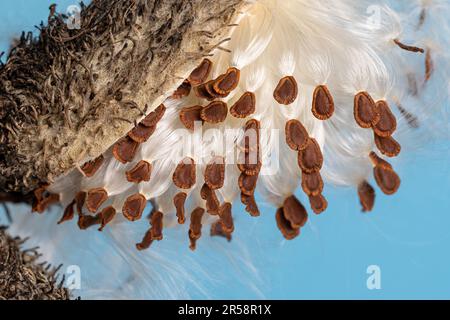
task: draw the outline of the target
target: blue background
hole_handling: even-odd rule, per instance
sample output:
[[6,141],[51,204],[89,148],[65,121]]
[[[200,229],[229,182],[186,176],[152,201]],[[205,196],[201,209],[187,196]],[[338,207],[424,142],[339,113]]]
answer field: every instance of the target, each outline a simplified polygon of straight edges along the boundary
[[[256,259],[254,263],[263,279],[262,296],[237,281],[233,282],[234,274],[228,267],[220,271],[227,284],[218,286],[214,289],[216,298],[248,298],[295,299],[337,298],[344,299],[364,298],[375,299],[413,298],[436,299],[450,299],[450,192],[449,141],[442,142],[428,146],[416,157],[396,162],[396,168],[402,178],[401,190],[394,197],[386,197],[378,191],[375,210],[369,214],[362,214],[355,190],[326,188],[325,194],[330,204],[328,211],[320,216],[313,216],[299,238],[290,242],[283,241],[276,227],[273,213],[274,209],[269,206],[262,207],[262,217],[256,220],[251,218],[240,208],[236,214],[238,227],[233,237],[248,241],[249,247]],[[49,4],[56,1],[36,0],[20,0],[10,1],[2,0],[0,14],[0,50],[7,50],[11,37],[19,35],[22,30],[31,30],[42,20],[47,20]],[[369,265],[378,265],[381,269],[381,290],[368,290],[366,283],[368,276],[366,270]],[[59,11],[76,2],[58,0]],[[186,247],[182,247],[179,254],[188,254]],[[196,254],[203,255],[201,247]],[[230,251],[236,245],[231,242]]]

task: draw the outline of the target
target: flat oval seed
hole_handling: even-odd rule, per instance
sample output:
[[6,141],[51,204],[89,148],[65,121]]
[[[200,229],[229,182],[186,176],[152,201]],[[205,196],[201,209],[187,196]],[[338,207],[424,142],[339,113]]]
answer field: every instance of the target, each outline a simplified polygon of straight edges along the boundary
[[65,208],[64,213],[61,219],[57,222],[58,225],[71,220],[74,218],[74,210],[75,200],[74,200]]
[[300,121],[293,119],[294,120],[289,120],[286,124],[285,128],[286,142],[290,148],[296,151],[304,150],[308,143],[309,135],[305,127],[301,123]]
[[254,175],[252,176],[244,174],[246,173],[241,173],[241,174],[238,181],[239,181],[239,187],[242,193],[249,196],[253,195],[255,191],[257,184],[258,179],[258,175]]
[[214,157],[206,167],[205,172],[204,179],[205,177],[205,182],[211,190],[216,190],[222,188],[224,183],[225,173],[225,159],[222,157]]
[[187,196],[187,194],[183,192],[181,192],[176,195],[175,196],[173,200],[175,208],[176,208],[176,215],[178,219],[178,223],[180,224],[184,224],[185,222],[185,203]]
[[142,241],[136,245],[137,250],[141,251],[149,248],[153,242],[151,232],[151,227],[150,230],[148,230],[144,236]]
[[332,117],[335,109],[333,97],[332,96],[326,85],[321,85],[316,87],[313,95],[312,112],[315,117],[320,120],[326,120]]
[[206,200],[206,209],[209,214],[214,215],[219,215],[220,203],[214,190],[211,190],[207,184],[205,183],[202,187],[200,193],[203,200]]
[[310,203],[312,209],[316,214],[320,214],[326,210],[328,206],[328,203],[324,196],[321,194],[320,194],[316,196],[311,196],[309,197]]
[[388,169],[380,166],[374,167],[374,177],[378,185],[384,194],[389,195],[395,194],[398,190],[401,182],[399,177],[393,169]]
[[376,134],[381,137],[388,137],[392,135],[395,131],[397,127],[397,123],[396,118],[390,109],[386,101],[382,100],[376,103],[378,109],[380,114],[380,118],[373,128]]
[[354,116],[356,121],[360,127],[365,128],[370,128],[374,126],[380,119],[380,114],[377,106],[371,96],[366,92],[361,92],[355,95],[354,102]]
[[205,211],[203,208],[197,207],[191,214],[191,218],[189,234],[190,242],[191,242],[190,247],[191,251],[196,249],[196,240],[197,240],[201,237],[202,221],[203,216]]
[[390,137],[381,137],[376,134],[375,135],[375,142],[377,147],[381,153],[389,157],[395,157],[399,155],[401,151],[401,147],[399,143],[393,138],[389,136]]
[[191,84],[188,80],[185,80],[176,90],[172,95],[172,98],[175,99],[181,99],[181,98],[189,96],[192,87]]
[[375,168],[376,167],[381,167],[387,169],[391,169],[392,171],[392,166],[386,161],[379,157],[376,153],[372,151],[369,155],[369,157],[371,160]]
[[103,231],[103,230],[106,226],[108,224],[113,220],[116,214],[116,210],[111,206],[104,208],[99,215],[101,219],[101,226],[99,229],[99,231]]
[[212,64],[211,60],[207,59],[204,59],[198,67],[192,71],[192,72],[188,78],[189,82],[194,86],[198,86],[206,81],[210,73],[212,68]]
[[231,203],[227,202],[220,207],[219,213],[220,221],[222,225],[223,229],[226,233],[232,233],[234,230],[234,226],[232,214],[232,207]]
[[201,119],[209,123],[215,124],[220,123],[226,120],[228,113],[228,109],[227,104],[221,101],[215,101],[211,103],[207,106],[203,108],[202,109],[200,115]]
[[213,87],[214,91],[221,95],[230,93],[232,91],[238,86],[240,78],[240,72],[241,71],[236,68],[232,67],[227,70],[227,72],[223,75],[218,77],[215,81]]
[[131,139],[138,143],[143,143],[145,142],[152,136],[156,129],[156,126],[148,127],[141,124],[139,124],[129,132],[128,135]]
[[209,101],[213,101],[215,99],[215,95],[210,92],[210,86],[212,86],[212,84],[213,80],[212,80],[208,82],[200,85],[194,88],[194,92],[197,97],[203,99],[205,99]]
[[245,126],[244,129],[244,136],[240,143],[241,143],[241,148],[246,151],[251,150],[256,151],[254,150],[258,150],[260,141],[260,123],[259,121],[255,119],[250,119],[252,120],[247,121]]
[[190,130],[194,130],[195,122],[202,122],[201,114],[203,107],[199,105],[196,106],[188,107],[183,108],[180,112],[179,116],[181,121],[186,128]]
[[173,175],[173,181],[176,186],[181,189],[190,189],[195,185],[196,181],[196,168],[195,161],[191,158],[184,158],[177,167]]
[[145,181],[146,182],[150,181],[152,168],[151,164],[146,161],[142,160],[134,167],[134,168],[129,171],[126,172],[126,176],[128,181],[132,183],[137,183],[137,184]]
[[136,221],[140,219],[145,208],[147,200],[146,199],[142,194],[134,194],[127,198],[122,209],[124,217],[130,221]]
[[245,118],[251,115],[255,112],[256,108],[256,98],[254,93],[252,92],[245,92],[235,104],[231,107],[230,112],[234,117],[239,118]]
[[81,230],[85,230],[95,225],[97,225],[101,224],[101,217],[99,217],[99,215],[94,216],[86,215],[81,215],[83,216],[79,216],[78,222],[77,224],[80,229]]
[[276,219],[277,225],[283,236],[288,240],[292,240],[297,237],[300,233],[300,229],[292,227],[289,221],[285,218],[283,208],[279,208],[276,213]]
[[255,195],[250,195],[250,196],[243,193],[241,193],[241,202],[246,206],[245,210],[253,217],[257,217],[260,216],[260,212],[255,199],[254,196]]
[[293,195],[285,199],[283,206],[284,217],[290,222],[292,228],[297,229],[302,227],[307,223],[308,215],[306,209],[294,195]]
[[358,185],[358,194],[362,208],[363,213],[364,212],[368,212],[372,211],[374,206],[375,200],[375,191],[373,187],[366,181],[364,181]]
[[323,163],[323,156],[318,143],[314,138],[310,138],[305,149],[299,151],[298,156],[298,163],[303,172],[310,173],[316,172],[321,170]]
[[153,241],[161,241],[163,238],[162,229],[163,231],[163,213],[159,211],[154,211],[151,216],[151,237]]
[[86,177],[93,177],[98,170],[100,168],[104,161],[104,157],[102,155],[97,158],[84,164],[81,168],[81,169]]
[[83,215],[83,210],[82,210],[85,203],[86,198],[87,194],[86,192],[78,192],[75,197],[75,202],[78,215]]
[[152,127],[157,125],[159,121],[163,118],[164,115],[167,108],[162,104],[159,106],[152,112],[143,119],[140,123],[141,124],[148,127]]
[[96,213],[102,204],[108,199],[108,195],[107,191],[103,188],[95,188],[97,189],[92,189],[88,191],[86,199],[86,208],[92,213]]
[[308,173],[304,172],[303,174],[302,172],[302,188],[306,195],[311,196],[315,196],[322,193],[324,185],[324,183],[320,173],[318,172]]
[[259,150],[255,150],[255,151],[248,150],[240,153],[238,159],[238,168],[241,172],[251,176],[256,175],[258,175],[261,169],[262,165],[260,158]]
[[215,222],[211,225],[210,235],[211,237],[216,236],[224,237],[225,238],[229,241],[231,241],[232,237],[230,233],[226,233],[223,229],[221,221],[220,220]]
[[[224,98],[228,96],[230,94],[228,93],[221,94],[215,91],[214,86],[216,80],[212,80],[207,82],[204,85],[205,89],[207,92],[206,99],[210,101],[216,99]],[[209,98],[208,96],[209,94]]]
[[126,136],[120,140],[116,143],[115,144],[112,151],[115,158],[120,162],[124,164],[131,162],[136,154],[139,144],[139,143],[131,139],[130,137]]
[[280,80],[273,94],[274,98],[279,104],[288,105],[293,103],[296,99],[298,95],[298,86],[296,81],[294,77],[292,76],[286,76]]

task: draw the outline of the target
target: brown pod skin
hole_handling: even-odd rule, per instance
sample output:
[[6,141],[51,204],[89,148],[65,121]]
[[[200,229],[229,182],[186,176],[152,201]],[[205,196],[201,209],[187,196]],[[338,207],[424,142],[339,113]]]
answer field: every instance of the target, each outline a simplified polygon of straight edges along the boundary
[[225,233],[229,233],[231,234],[234,230],[234,226],[232,214],[232,207],[231,203],[227,202],[226,201],[220,208],[219,212],[220,222]]
[[65,209],[62,218],[58,221],[58,225],[71,220],[74,218],[74,213],[75,213],[74,209],[75,201],[74,199]]
[[232,239],[231,233],[226,233],[223,229],[222,224],[219,219],[219,221],[214,222],[211,226],[210,235],[211,237],[218,236],[226,238],[228,241],[229,243]]
[[176,208],[176,214],[178,221],[179,224],[184,224],[185,222],[185,203],[187,196],[187,194],[183,192],[181,192],[176,195],[175,196],[173,200],[175,208]]
[[103,209],[99,216],[101,219],[101,226],[99,229],[99,231],[103,231],[103,230],[106,226],[108,224],[113,220],[116,214],[116,210],[111,206],[110,206]]
[[195,122],[203,122],[201,116],[201,114],[203,107],[199,105],[196,106],[188,107],[183,108],[179,114],[180,120],[185,127],[190,130],[194,130],[195,124]]
[[375,143],[378,149],[382,154],[387,156],[390,157],[395,157],[399,155],[401,151],[401,145],[393,138],[389,136],[390,137],[382,137],[378,136],[375,132],[374,138],[375,136]]
[[140,123],[141,124],[147,127],[153,127],[157,125],[159,121],[163,118],[164,115],[167,108],[162,104],[159,106],[152,112],[143,119]]
[[138,220],[141,219],[143,211],[144,211],[146,204],[147,201],[145,197],[141,194],[135,194],[129,197],[128,197],[122,209],[124,217],[128,220],[133,222]]
[[254,194],[257,184],[258,179],[258,175],[254,175],[252,176],[244,174],[246,173],[241,173],[238,180],[239,186],[240,189],[242,193],[248,196],[252,196]]
[[189,96],[190,93],[192,88],[191,83],[187,80],[185,80],[177,89],[172,95],[172,98],[175,99],[181,99],[181,98]]
[[113,156],[120,162],[124,164],[131,162],[134,158],[136,154],[139,144],[139,143],[131,139],[130,137],[126,136],[118,141],[114,146],[113,149]]
[[126,172],[126,176],[128,181],[132,183],[136,183],[138,184],[145,181],[146,182],[150,181],[152,168],[152,165],[146,161],[142,160],[134,167],[134,168],[129,171]]
[[285,105],[289,105],[293,103],[297,99],[298,93],[298,86],[296,81],[293,76],[286,76],[280,80],[273,94],[274,99],[280,104]]
[[358,194],[362,208],[362,212],[368,212],[372,211],[375,203],[375,191],[373,187],[366,181],[362,181],[358,186]]
[[204,59],[198,67],[192,71],[192,72],[188,78],[188,80],[192,86],[197,86],[205,82],[208,78],[212,68],[212,64],[211,60],[207,59]]
[[365,128],[370,128],[374,126],[379,122],[380,118],[380,113],[377,106],[372,98],[369,93],[365,92],[361,92],[356,94],[354,100],[354,116],[357,123],[360,127]]
[[156,126],[148,127],[143,125],[143,124],[139,124],[129,132],[128,135],[131,139],[138,143],[143,143],[145,142],[152,136],[156,129]]
[[318,172],[309,173],[303,172],[302,175],[302,188],[306,195],[311,196],[316,196],[322,193],[324,187],[324,183],[320,173]]
[[290,223],[285,217],[283,208],[279,208],[276,213],[276,219],[277,225],[283,236],[284,236],[286,240],[292,240],[297,237],[300,233],[300,229],[296,228],[293,228]]
[[285,219],[289,221],[293,229],[298,229],[302,227],[306,224],[308,217],[307,212],[305,208],[297,198],[293,195],[285,199],[283,206],[283,211]]
[[97,188],[88,191],[86,199],[86,208],[92,213],[96,213],[102,204],[108,199],[108,195],[107,191],[103,188]]
[[298,156],[298,163],[302,171],[307,173],[311,173],[320,171],[323,165],[323,156],[318,143],[314,138],[310,138],[305,149],[299,151]]
[[225,175],[225,159],[219,156],[215,156],[210,162],[207,166],[205,170],[204,179],[205,177],[205,182],[211,190],[216,190],[222,188],[224,183]]
[[196,247],[196,240],[197,240],[201,237],[202,221],[203,216],[205,212],[206,211],[202,208],[198,207],[191,213],[191,220],[189,234],[189,238],[191,242],[190,249],[195,251]]
[[398,190],[400,186],[401,182],[399,177],[393,169],[389,169],[381,166],[376,166],[374,169],[374,176],[378,186],[379,186],[383,193],[387,195],[391,195],[395,194]]
[[104,161],[104,159],[103,155],[102,155],[97,158],[84,164],[81,168],[81,169],[86,177],[93,177],[102,165]]
[[328,203],[324,196],[321,194],[320,194],[316,196],[311,196],[309,197],[311,208],[316,214],[320,214],[326,210],[328,206]]
[[395,131],[397,127],[397,122],[395,116],[390,109],[386,101],[380,99],[376,104],[378,110],[380,114],[380,118],[378,122],[374,125],[373,129],[376,134],[381,137],[388,137],[392,135]]
[[297,151],[304,150],[308,143],[309,135],[305,127],[297,120],[293,119],[286,122],[285,129],[286,143],[292,150]]
[[312,112],[315,117],[320,120],[326,120],[331,118],[334,113],[335,109],[334,101],[332,96],[329,90],[326,85],[317,86],[313,94]]
[[214,82],[213,87],[214,91],[221,95],[227,94],[234,90],[235,90],[239,83],[240,77],[240,70],[234,67],[230,67],[224,75],[219,76]]
[[245,92],[236,103],[234,103],[230,110],[231,115],[237,118],[244,118],[248,117],[253,114],[256,110],[256,98],[254,93],[252,92]]
[[175,170],[173,177],[173,181],[176,186],[181,189],[190,189],[195,185],[196,181],[196,166],[195,161],[191,158],[184,158],[180,163]]
[[245,210],[253,217],[257,217],[260,216],[260,212],[255,199],[254,196],[255,195],[250,195],[250,196],[243,193],[241,193],[241,202],[246,206]]
[[152,240],[161,241],[163,238],[162,230],[163,228],[163,213],[159,211],[154,211],[151,216],[151,236]]
[[214,124],[220,123],[225,121],[227,117],[228,113],[228,109],[227,104],[221,101],[216,101],[212,102],[201,110],[200,116],[202,120],[209,123]]

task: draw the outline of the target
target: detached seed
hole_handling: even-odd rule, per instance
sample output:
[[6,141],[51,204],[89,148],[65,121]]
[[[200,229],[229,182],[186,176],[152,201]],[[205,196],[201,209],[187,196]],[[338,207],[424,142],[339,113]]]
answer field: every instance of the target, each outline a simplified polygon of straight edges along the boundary
[[280,104],[287,105],[292,104],[296,99],[298,95],[298,86],[296,81],[294,77],[292,76],[286,76],[280,80],[275,90],[273,95],[275,100]]
[[321,85],[316,87],[313,95],[312,112],[317,119],[322,120],[326,120],[330,118],[333,114],[335,109],[333,97],[332,96],[326,85]]
[[192,158],[186,157],[188,158],[183,159],[177,167],[173,175],[173,181],[176,186],[181,189],[190,189],[195,185],[196,181],[196,166],[195,162]]
[[205,211],[203,208],[197,207],[191,214],[191,220],[189,233],[190,243],[191,241],[190,249],[195,251],[196,247],[196,241],[201,237],[202,221],[203,216]]
[[301,228],[306,224],[308,217],[307,211],[297,198],[293,195],[285,199],[283,206],[283,211],[285,219],[289,221],[292,228],[297,229]]
[[292,227],[290,222],[285,218],[283,208],[279,208],[276,213],[276,219],[277,225],[283,236],[288,240],[292,240],[297,237],[300,233],[300,229]]
[[374,206],[375,200],[375,191],[373,187],[366,181],[364,181],[358,185],[358,194],[362,208],[363,213],[364,212],[368,212],[372,211]]
[[146,199],[142,194],[135,194],[129,197],[128,197],[124,205],[122,210],[124,215],[126,219],[133,222],[139,220],[142,216],[142,214],[145,208],[147,200]]
[[303,172],[310,173],[320,171],[323,165],[323,156],[318,143],[314,138],[309,138],[308,142],[305,149],[299,151],[298,156],[298,163]]
[[151,216],[151,237],[153,241],[161,241],[163,238],[162,230],[163,228],[163,213],[159,211],[154,211]]
[[235,104],[231,107],[230,112],[234,117],[239,118],[245,118],[253,114],[256,110],[256,98],[254,93],[250,92],[245,92]]
[[300,121],[292,119],[294,120],[289,120],[286,124],[285,128],[286,142],[290,148],[296,151],[304,150],[308,144],[309,136],[307,131]]
[[371,96],[366,92],[361,92],[355,95],[354,102],[354,116],[356,121],[360,127],[365,128],[370,128],[374,126],[379,122],[380,118],[380,113],[377,106]]

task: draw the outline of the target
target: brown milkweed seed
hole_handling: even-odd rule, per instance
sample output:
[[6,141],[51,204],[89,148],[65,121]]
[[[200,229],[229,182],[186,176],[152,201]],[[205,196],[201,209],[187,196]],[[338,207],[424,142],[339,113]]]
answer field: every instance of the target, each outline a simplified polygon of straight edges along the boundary
[[180,224],[184,224],[185,222],[185,203],[187,196],[187,194],[183,192],[181,192],[174,196],[173,202],[176,209],[176,215],[178,219],[178,223]]
[[123,206],[122,212],[126,219],[130,221],[136,221],[140,219],[145,208],[147,200],[146,199],[142,194],[135,194],[128,197]]
[[191,158],[184,158],[178,165],[173,175],[173,181],[176,186],[181,189],[190,189],[195,185],[196,181],[196,166],[195,161]]
[[222,188],[224,183],[225,175],[225,159],[219,156],[212,159],[208,165],[206,166],[204,178],[205,178],[205,182],[211,190],[216,190]]
[[381,153],[389,157],[395,157],[399,155],[401,151],[401,147],[399,143],[393,138],[389,136],[390,137],[381,137],[376,134],[375,135],[375,142],[377,147]]
[[137,250],[141,251],[149,248],[153,242],[151,232],[151,227],[150,230],[148,230],[144,236],[142,241],[136,245]]
[[34,204],[33,209],[32,207],[33,212],[42,213],[51,205],[59,202],[59,195],[55,194],[50,194],[40,199]]
[[219,215],[220,203],[214,190],[211,190],[207,184],[205,183],[202,187],[200,192],[202,199],[206,201],[206,209],[209,214],[214,215]]
[[197,207],[191,214],[191,220],[189,234],[189,238],[191,243],[190,245],[190,249],[195,251],[196,247],[196,241],[201,237],[202,221],[203,216],[205,211],[203,208]]
[[112,151],[115,158],[120,162],[124,164],[125,164],[132,161],[137,151],[139,144],[139,143],[131,139],[130,137],[126,136],[118,141],[114,146]]
[[302,175],[302,188],[306,195],[311,196],[316,196],[322,193],[324,185],[324,183],[320,173],[318,172],[309,173],[303,172]]
[[391,170],[393,169],[391,165],[386,161],[379,157],[376,153],[372,151],[369,155],[370,158],[375,168],[376,167],[381,167],[385,169],[389,169]]
[[250,196],[243,193],[241,193],[241,202],[246,206],[245,210],[253,217],[257,217],[260,216],[260,212],[255,199],[254,196],[255,195],[250,195]]
[[229,242],[233,239],[232,238],[231,233],[226,233],[223,229],[221,221],[220,220],[213,223],[212,223],[210,232],[210,236],[218,236],[226,238]]
[[220,207],[219,213],[220,221],[222,225],[224,232],[228,233],[232,233],[234,230],[234,226],[232,214],[232,207],[231,203],[227,202]]
[[216,124],[225,121],[228,114],[228,109],[227,104],[221,101],[215,101],[211,103],[207,106],[203,108],[202,109],[200,115],[201,119],[209,123]]
[[193,85],[191,86],[197,86],[205,82],[207,79],[211,71],[212,67],[212,62],[208,59],[204,59],[198,67],[192,71],[192,72],[188,78],[189,82]]
[[188,107],[182,109],[179,116],[181,121],[186,128],[190,130],[194,130],[195,122],[202,121],[201,114],[203,107],[199,105],[196,106]]
[[308,217],[307,211],[297,198],[293,195],[285,199],[283,206],[283,211],[285,219],[289,221],[292,228],[297,229],[302,227],[306,224]]
[[219,76],[215,81],[213,87],[214,91],[221,95],[230,93],[232,91],[238,86],[240,78],[240,70],[234,67],[230,67],[224,75]]
[[106,226],[108,224],[113,220],[116,214],[116,210],[111,206],[104,208],[99,215],[101,219],[101,226],[99,229],[99,231],[103,231],[103,230]]
[[256,108],[256,98],[254,93],[252,92],[245,92],[236,103],[235,102],[231,108],[230,107],[230,112],[234,117],[239,118],[245,118],[251,115],[255,112]]
[[250,119],[252,120],[247,121],[244,128],[244,136],[241,142],[242,145],[242,149],[246,151],[251,150],[258,150],[260,143],[260,123],[259,121],[255,119]]
[[239,155],[239,159],[238,168],[241,172],[251,176],[256,175],[258,175],[261,169],[262,165],[260,158],[259,150],[253,151],[248,150],[250,151],[245,151],[240,153]]
[[151,216],[151,236],[152,240],[161,241],[163,238],[162,230],[163,228],[163,213],[159,211],[154,211]]
[[313,211],[317,214],[319,214],[323,212],[327,209],[328,205],[328,203],[324,196],[321,194],[320,194],[316,196],[310,196],[309,198],[311,207]]
[[204,85],[206,92],[207,90],[207,95],[205,95],[205,98],[210,101],[215,99],[224,98],[228,96],[230,94],[228,93],[221,94],[217,92],[216,92],[214,88],[215,80],[213,80],[206,82]]
[[215,98],[216,94],[214,93],[212,88],[213,80],[211,80],[194,88],[194,92],[197,97],[203,99],[205,99],[209,101],[213,101]]
[[384,194],[389,195],[395,194],[398,190],[401,182],[399,177],[393,169],[389,169],[381,166],[376,166],[374,169],[374,177],[378,185]]
[[294,77],[292,76],[286,76],[280,80],[273,94],[274,98],[279,104],[288,105],[293,103],[296,99],[298,95],[298,86],[296,81]]
[[146,161],[142,160],[134,167],[134,168],[129,171],[126,172],[126,176],[128,181],[132,183],[140,183],[144,181],[146,182],[150,181],[152,168],[152,165]]
[[365,128],[370,128],[374,126],[380,119],[380,113],[377,106],[371,96],[366,92],[361,92],[355,95],[354,102],[354,116],[356,121],[360,127]]
[[305,149],[298,152],[298,163],[303,172],[310,173],[317,172],[322,168],[323,162],[323,156],[318,143],[314,138],[309,138]]
[[300,233],[300,229],[296,228],[293,228],[290,223],[285,217],[283,208],[279,208],[276,213],[276,219],[277,225],[283,236],[288,240],[292,240],[297,237]]
[[394,115],[391,111],[386,101],[382,100],[376,103],[378,112],[380,113],[380,118],[378,122],[374,125],[373,129],[378,136],[383,137],[388,137],[392,135],[395,131],[397,127],[397,123],[396,119]]
[[187,80],[185,80],[176,90],[172,95],[172,98],[175,99],[180,99],[184,97],[189,96],[192,87],[190,82]]
[[145,142],[152,136],[156,129],[156,126],[148,127],[141,124],[139,124],[129,132],[128,135],[130,138],[138,143],[143,143]]
[[313,96],[312,108],[312,112],[317,119],[322,120],[326,120],[330,118],[333,114],[335,109],[334,102],[333,98],[329,90],[326,85],[321,85],[316,87]]
[[74,210],[75,200],[73,200],[65,209],[62,218],[58,221],[58,225],[71,220],[74,218]]
[[250,196],[254,194],[257,184],[258,179],[258,175],[254,175],[252,176],[244,174],[246,173],[241,173],[238,180],[240,189],[243,194]]
[[156,126],[159,121],[161,120],[165,113],[166,109],[166,107],[162,104],[159,106],[152,112],[143,119],[140,123],[141,124],[147,127],[151,127]]
[[96,213],[102,204],[108,199],[108,195],[107,191],[103,188],[95,188],[97,189],[92,189],[88,191],[86,199],[86,208],[92,213]]
[[78,222],[78,226],[81,230],[85,230],[95,225],[97,225],[101,224],[102,220],[100,216],[98,215],[94,216],[86,215],[81,215],[83,216],[79,216]]
[[304,150],[308,143],[309,135],[305,127],[301,123],[300,121],[293,119],[294,120],[289,120],[286,124],[285,128],[286,142],[290,148],[296,151]]
[[86,198],[87,194],[86,192],[78,192],[75,197],[75,202],[78,215],[83,215],[83,210],[82,210],[85,203]]
[[104,161],[104,157],[102,155],[97,158],[84,164],[81,168],[81,169],[86,177],[93,177],[98,170],[100,168]]
[[364,181],[358,185],[358,194],[362,208],[363,213],[364,212],[368,212],[372,211],[374,206],[375,200],[375,191],[373,187],[366,181]]

